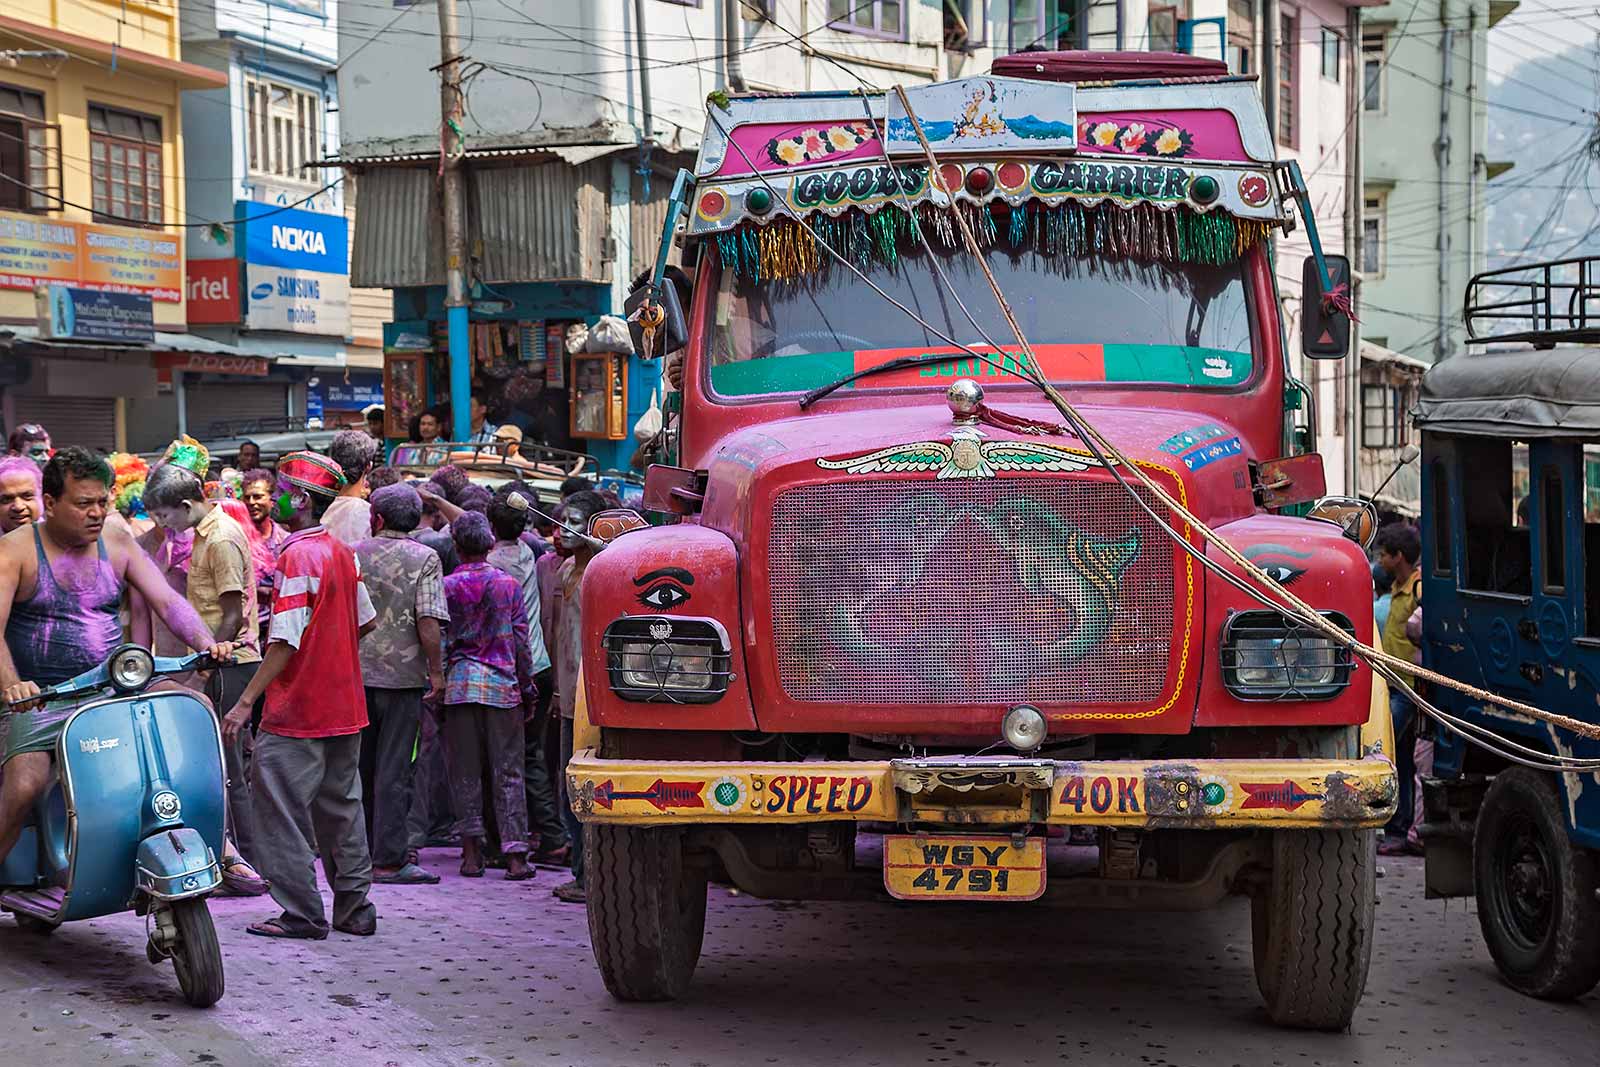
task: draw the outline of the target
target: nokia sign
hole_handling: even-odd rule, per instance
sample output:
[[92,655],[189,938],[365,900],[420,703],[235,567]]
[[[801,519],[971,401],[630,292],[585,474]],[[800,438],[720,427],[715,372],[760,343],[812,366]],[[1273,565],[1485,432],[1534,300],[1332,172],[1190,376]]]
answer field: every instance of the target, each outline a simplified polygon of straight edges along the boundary
[[320,256],[327,255],[327,245],[323,233],[317,230],[274,224],[271,228],[271,244],[274,249],[294,253],[302,252]]
[[237,202],[235,217],[244,219],[242,248],[244,261],[245,326],[251,329],[345,337],[350,327],[348,268],[348,225],[346,217],[254,202]]
[[244,219],[243,258],[248,265],[275,267],[290,270],[342,275],[348,275],[348,223],[343,215],[326,214],[250,201],[240,201],[235,204],[235,217]]

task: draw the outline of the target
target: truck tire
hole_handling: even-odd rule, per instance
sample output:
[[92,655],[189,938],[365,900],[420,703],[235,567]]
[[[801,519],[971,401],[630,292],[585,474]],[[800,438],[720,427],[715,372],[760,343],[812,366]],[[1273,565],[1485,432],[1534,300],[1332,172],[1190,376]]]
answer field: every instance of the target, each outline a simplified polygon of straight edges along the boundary
[[1368,830],[1285,830],[1273,832],[1273,866],[1268,886],[1252,900],[1253,951],[1257,983],[1273,1023],[1304,1029],[1347,1030],[1365,987],[1371,955],[1375,902],[1376,832]]
[[1600,904],[1594,895],[1600,882],[1600,863],[1594,853],[1575,846],[1568,835],[1563,795],[1553,776],[1518,766],[1498,773],[1489,787],[1479,812],[1474,839],[1474,876],[1479,922],[1488,948],[1505,981],[1520,992],[1545,999],[1570,999],[1583,995],[1600,982]]
[[589,824],[585,828],[587,910],[593,954],[609,993],[622,1001],[660,1001],[678,998],[689,984],[701,950],[707,903],[706,875],[685,866],[681,831],[674,828],[639,828]]

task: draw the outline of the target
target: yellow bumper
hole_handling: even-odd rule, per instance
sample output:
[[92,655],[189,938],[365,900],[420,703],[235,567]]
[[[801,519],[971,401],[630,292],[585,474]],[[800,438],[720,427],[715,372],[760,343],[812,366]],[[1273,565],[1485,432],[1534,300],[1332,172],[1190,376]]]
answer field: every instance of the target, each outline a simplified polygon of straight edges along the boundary
[[1353,760],[1062,761],[998,758],[772,763],[609,760],[588,749],[575,753],[566,771],[573,809],[582,821],[641,825],[805,823],[823,821],[868,821],[970,825],[1036,823],[1146,828],[1370,828],[1382,826],[1394,812],[1397,788],[1393,765],[1379,754]]
[[1010,757],[976,757],[866,761],[801,762],[625,760],[600,758],[596,752],[599,736],[580,701],[574,735],[578,747],[567,767],[567,790],[574,813],[584,822],[643,825],[809,823],[827,821],[1001,825],[1039,823],[1137,828],[1379,828],[1394,814],[1398,793],[1386,685],[1374,676],[1368,721],[1361,727],[1359,759],[1248,759],[1059,761]]

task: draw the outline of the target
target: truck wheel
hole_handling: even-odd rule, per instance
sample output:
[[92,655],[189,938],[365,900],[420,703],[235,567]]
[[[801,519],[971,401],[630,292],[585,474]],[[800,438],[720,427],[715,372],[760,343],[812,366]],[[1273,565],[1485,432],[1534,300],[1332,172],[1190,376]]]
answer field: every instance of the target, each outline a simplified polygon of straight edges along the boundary
[[178,937],[171,949],[174,968],[183,997],[192,1007],[205,1008],[214,1005],[224,995],[224,974],[222,954],[206,901],[201,897],[172,903],[172,914]]
[[1369,830],[1286,830],[1273,832],[1273,867],[1268,887],[1252,900],[1253,950],[1257,982],[1271,1019],[1279,1025],[1308,1029],[1347,1030],[1365,987],[1371,952],[1375,900],[1376,834]]
[[593,953],[608,991],[623,1001],[658,1001],[678,998],[687,988],[701,951],[707,902],[706,876],[685,866],[682,833],[675,828],[637,828],[589,824],[585,828],[587,910]]
[[1570,999],[1583,995],[1600,982],[1600,904],[1594,896],[1600,881],[1600,864],[1593,853],[1574,846],[1568,835],[1561,791],[1552,776],[1516,766],[1497,775],[1486,793],[1477,820],[1474,842],[1474,876],[1479,920],[1487,946],[1507,984],[1528,995],[1550,999]]

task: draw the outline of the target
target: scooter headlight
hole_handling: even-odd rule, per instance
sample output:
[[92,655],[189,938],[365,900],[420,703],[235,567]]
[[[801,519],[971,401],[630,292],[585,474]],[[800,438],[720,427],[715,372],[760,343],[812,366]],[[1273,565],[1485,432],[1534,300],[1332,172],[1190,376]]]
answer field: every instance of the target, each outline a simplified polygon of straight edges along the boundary
[[113,654],[109,669],[111,683],[118,691],[131,692],[143,688],[152,678],[154,671],[153,655],[146,649],[136,646],[130,646],[119,650]]

